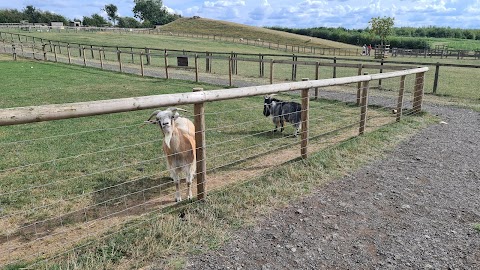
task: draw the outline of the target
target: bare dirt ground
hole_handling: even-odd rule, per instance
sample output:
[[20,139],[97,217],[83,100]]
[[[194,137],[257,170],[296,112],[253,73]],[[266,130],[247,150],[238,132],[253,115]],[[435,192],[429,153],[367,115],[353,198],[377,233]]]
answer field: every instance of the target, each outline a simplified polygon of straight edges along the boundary
[[311,195],[286,208],[280,209],[261,219],[254,227],[238,231],[222,249],[188,258],[187,269],[402,269],[480,269],[480,234],[473,226],[480,221],[480,113],[463,109],[427,105],[427,111],[437,115],[447,123],[431,126],[401,144],[384,159],[376,161],[348,176],[323,186]]

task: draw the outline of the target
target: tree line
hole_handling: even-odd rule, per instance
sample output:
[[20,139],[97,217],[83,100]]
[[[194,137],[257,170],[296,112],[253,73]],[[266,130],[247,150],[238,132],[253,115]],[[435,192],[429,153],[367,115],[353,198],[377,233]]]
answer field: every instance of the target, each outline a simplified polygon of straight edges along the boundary
[[[105,11],[108,17],[108,20],[98,13],[95,13],[89,16],[85,16],[81,19],[75,18],[71,21],[81,21],[84,26],[94,26],[98,27],[109,26],[115,26],[123,28],[150,28],[156,25],[162,25],[173,21],[181,17],[181,15],[169,13],[163,5],[163,0],[134,0],[134,7],[132,10],[135,17],[121,17],[117,14],[118,9],[116,5],[112,4],[105,5],[100,11]],[[38,9],[31,5],[27,5],[24,9],[20,11],[16,9],[0,9],[0,23],[20,23],[20,21],[27,21],[30,23],[43,23],[47,24],[53,22],[62,22],[67,26],[70,20],[64,16]]]
[[[480,29],[463,29],[444,27],[438,27],[432,26],[430,27],[422,27],[418,28],[410,27],[394,27],[386,38],[386,42],[392,47],[415,49],[422,49],[429,48],[428,42],[424,39],[419,39],[419,37],[424,38],[456,38],[463,39],[480,40]],[[308,36],[331,40],[355,45],[372,44],[381,44],[381,38],[373,34],[370,28],[362,29],[348,29],[341,27],[334,28],[330,27],[324,27],[304,28],[268,27],[270,29]]]

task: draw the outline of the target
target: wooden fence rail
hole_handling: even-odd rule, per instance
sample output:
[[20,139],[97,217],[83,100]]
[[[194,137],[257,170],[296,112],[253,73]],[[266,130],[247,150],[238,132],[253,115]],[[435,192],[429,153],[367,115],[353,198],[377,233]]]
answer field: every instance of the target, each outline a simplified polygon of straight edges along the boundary
[[[4,126],[81,117],[131,111],[189,104],[194,104],[197,164],[197,199],[204,199],[206,195],[206,167],[205,108],[206,102],[210,102],[279,93],[300,90],[302,103],[300,155],[303,159],[308,157],[310,96],[309,89],[321,87],[340,85],[352,83],[362,83],[361,98],[359,135],[364,134],[367,123],[368,95],[369,83],[376,80],[400,77],[399,105],[403,98],[404,83],[406,76],[415,74],[416,78],[415,92],[413,103],[413,112],[418,113],[422,108],[423,86],[424,78],[427,67],[405,70],[370,75],[366,74],[357,76],[319,80],[309,80],[305,78],[298,82],[230,89],[204,91],[200,88],[194,88],[193,92],[187,93],[169,94],[95,101],[23,107],[0,109],[0,126]],[[398,106],[397,121],[399,121],[402,114],[402,106]]]

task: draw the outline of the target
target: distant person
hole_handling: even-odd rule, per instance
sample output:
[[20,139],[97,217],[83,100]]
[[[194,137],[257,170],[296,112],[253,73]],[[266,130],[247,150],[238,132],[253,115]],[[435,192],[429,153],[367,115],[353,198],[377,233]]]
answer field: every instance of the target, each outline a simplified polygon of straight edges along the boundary
[[369,44],[367,48],[367,55],[370,56],[370,51],[371,53],[372,48],[371,44]]
[[365,43],[362,48],[362,56],[365,55],[367,55],[367,48]]

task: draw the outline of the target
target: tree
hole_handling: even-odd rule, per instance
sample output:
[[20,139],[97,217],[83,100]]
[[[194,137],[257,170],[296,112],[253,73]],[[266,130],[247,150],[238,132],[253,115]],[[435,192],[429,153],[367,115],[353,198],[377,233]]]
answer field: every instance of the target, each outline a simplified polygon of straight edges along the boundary
[[382,17],[384,18],[378,17],[373,17],[369,22],[371,28],[371,32],[375,35],[379,36],[381,41],[381,45],[383,46],[387,36],[391,34],[393,26],[394,26],[394,18],[388,17]]
[[162,0],[134,0],[135,5],[133,9],[134,16],[142,21],[144,25],[163,25],[173,21],[181,16],[174,14],[170,14],[163,5]]
[[134,18],[132,17],[118,17],[118,27],[123,28],[139,28],[141,27],[141,23]]
[[107,15],[110,21],[112,21],[114,26],[115,26],[116,19],[118,18],[117,12],[118,10],[117,6],[114,5],[114,4],[105,5],[105,6],[103,10],[107,13]]
[[40,12],[34,7],[31,5],[27,5],[23,11],[23,12],[27,20],[31,23],[39,23],[40,16]]
[[92,26],[101,27],[108,24],[108,23],[103,17],[98,14],[94,14],[90,17],[83,16],[83,25],[88,26]]

